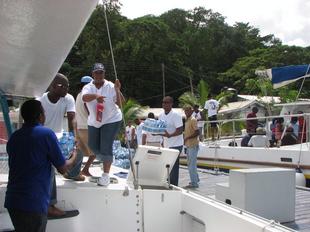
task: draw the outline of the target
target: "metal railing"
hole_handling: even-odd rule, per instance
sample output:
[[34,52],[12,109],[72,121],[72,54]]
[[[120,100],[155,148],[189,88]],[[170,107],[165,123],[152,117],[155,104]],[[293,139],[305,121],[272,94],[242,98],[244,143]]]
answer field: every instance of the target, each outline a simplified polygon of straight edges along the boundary
[[[207,145],[211,145],[211,139],[207,136],[209,136],[209,132],[210,124],[216,122],[218,130],[217,131],[216,140],[229,139],[234,143],[236,142],[236,138],[241,137],[245,135],[242,130],[246,130],[246,121],[251,120],[258,120],[258,126],[264,128],[267,136],[271,135],[270,123],[274,119],[281,118],[285,119],[283,123],[284,128],[282,133],[284,134],[286,130],[290,123],[292,117],[304,117],[304,124],[306,133],[301,133],[302,136],[306,136],[305,142],[310,149],[309,143],[310,133],[309,127],[310,117],[310,113],[304,113],[302,114],[279,115],[273,116],[258,117],[252,118],[244,118],[224,119],[213,121],[203,121],[204,125],[204,141]],[[225,131],[225,137],[223,132],[224,132],[223,128],[227,123],[231,123],[231,131]],[[239,132],[237,126],[235,125],[239,122],[244,122],[244,128],[242,124],[241,129]],[[304,137],[301,137],[301,141],[304,141]],[[304,131],[304,128],[301,129]]]

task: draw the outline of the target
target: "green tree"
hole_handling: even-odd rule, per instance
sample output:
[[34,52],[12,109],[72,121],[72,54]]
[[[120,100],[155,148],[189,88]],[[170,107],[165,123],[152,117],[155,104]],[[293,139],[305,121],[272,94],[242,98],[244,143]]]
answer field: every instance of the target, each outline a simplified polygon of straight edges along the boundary
[[[299,89],[300,82],[295,82],[279,89],[273,89],[270,81],[261,79],[256,76],[255,71],[258,69],[264,69],[289,65],[309,63],[309,49],[299,48],[301,47],[277,45],[277,46],[256,49],[251,51],[248,56],[238,59],[234,66],[225,72],[219,75],[219,80],[223,86],[232,86],[237,89],[239,93],[259,95],[261,96],[270,95],[272,96],[281,95],[283,102],[293,98],[297,95],[294,92]],[[306,81],[304,88],[307,90],[308,83]],[[300,96],[305,96],[306,91]],[[290,89],[295,90],[290,92]],[[284,94],[289,92],[291,94]]]
[[[122,106],[121,108],[124,119],[124,120],[127,124],[128,121],[134,121],[142,112],[142,111],[146,109],[148,107],[142,106],[139,103],[133,99],[128,99]],[[121,128],[118,138],[123,141],[124,141],[125,124]]]
[[[260,89],[261,83],[256,80],[255,70],[293,64],[310,63],[310,48],[302,48],[294,46],[283,46],[280,41],[272,35],[261,36],[258,29],[246,23],[239,22],[232,26],[228,25],[225,21],[225,17],[218,13],[202,7],[198,7],[188,11],[176,9],[167,12],[158,17],[149,15],[132,20],[128,19],[120,14],[120,3],[114,0],[110,0],[105,6],[107,10],[107,14],[118,77],[122,84],[122,90],[126,97],[134,98],[141,104],[156,107],[161,106],[163,79],[163,72],[165,75],[166,95],[170,95],[176,99],[185,92],[189,90],[189,78],[192,79],[193,86],[198,88],[201,80],[208,84],[208,92],[215,94],[220,93],[224,86],[236,88],[240,93],[253,94],[262,93]],[[68,76],[71,86],[70,91],[74,95],[78,92],[76,85],[82,76],[89,75],[94,62],[101,62],[105,64],[107,79],[113,81],[116,76],[112,62],[112,58],[108,39],[103,5],[98,5],[80,36],[74,45],[60,71]],[[306,80],[304,90],[300,96],[304,97],[310,94],[310,83]],[[204,96],[199,96],[199,90],[195,93],[202,106],[204,102]],[[298,89],[299,82],[289,85],[289,88]],[[273,95],[280,94],[279,90],[271,90]]]
[[193,93],[189,92],[186,92],[182,94],[178,99],[179,103],[179,107],[183,108],[185,106],[192,106],[192,107],[196,104],[198,104],[199,100],[197,98]]
[[178,98],[179,102],[179,107],[183,107],[186,105],[194,106],[196,104],[203,108],[206,100],[208,99],[209,90],[209,86],[208,85],[205,81],[201,79],[197,87],[197,89],[195,89],[195,93],[187,92],[184,93]]

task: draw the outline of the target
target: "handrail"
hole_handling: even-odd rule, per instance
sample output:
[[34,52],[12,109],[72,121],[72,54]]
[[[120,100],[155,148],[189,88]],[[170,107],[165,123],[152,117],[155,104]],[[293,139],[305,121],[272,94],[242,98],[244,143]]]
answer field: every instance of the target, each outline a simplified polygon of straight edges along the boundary
[[[310,113],[304,113],[300,114],[288,114],[278,115],[250,118],[239,118],[225,119],[210,121],[200,121],[204,123],[204,124],[205,131],[208,136],[209,129],[208,131],[209,125],[209,124],[213,122],[217,122],[218,124],[218,135],[221,140],[222,138],[222,127],[223,125],[228,123],[232,123],[232,130],[233,128],[232,134],[229,134],[234,138],[231,140],[235,142],[236,136],[237,135],[241,133],[237,133],[236,129],[235,122],[245,122],[251,120],[253,120],[264,121],[266,129],[267,134],[271,134],[270,128],[267,127],[268,123],[268,121],[271,121],[271,119],[278,118],[284,118],[284,124],[285,128],[283,132],[285,132],[287,128],[287,126],[291,119],[291,117],[304,117],[306,122],[303,126],[303,132],[306,125],[306,134],[304,135],[303,133],[302,138],[302,142],[305,135],[307,140],[306,143],[310,151],[309,141],[310,135]],[[301,159],[301,157],[298,158]]]
[[[302,114],[290,114],[271,116],[260,117],[250,118],[240,118],[226,119],[216,120],[212,121],[213,122],[224,123],[235,121],[239,121],[256,120],[268,119],[279,118],[287,118],[303,116],[309,116],[310,118],[310,113],[304,113]],[[210,123],[212,122],[211,121],[199,121],[202,122],[206,123]]]

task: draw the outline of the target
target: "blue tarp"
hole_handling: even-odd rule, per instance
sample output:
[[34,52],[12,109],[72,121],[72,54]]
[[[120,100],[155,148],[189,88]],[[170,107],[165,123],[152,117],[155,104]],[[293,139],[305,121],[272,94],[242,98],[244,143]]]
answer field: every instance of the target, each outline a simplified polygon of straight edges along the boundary
[[290,83],[299,79],[302,78],[308,74],[309,74],[309,70],[308,66],[310,65],[295,65],[293,66],[289,66],[274,68],[272,68],[272,78],[271,80],[273,85],[275,85],[283,83],[283,84],[288,81]]
[[294,65],[281,67],[277,67],[265,70],[257,71],[255,72],[260,76],[268,77],[271,81],[273,85],[274,88],[278,88],[298,80],[302,78],[308,77],[310,74],[309,64],[305,65]]

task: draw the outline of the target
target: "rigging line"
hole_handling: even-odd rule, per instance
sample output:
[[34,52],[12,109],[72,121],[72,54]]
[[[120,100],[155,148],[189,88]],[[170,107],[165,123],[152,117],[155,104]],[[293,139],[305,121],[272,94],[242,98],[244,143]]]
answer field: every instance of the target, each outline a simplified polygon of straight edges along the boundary
[[177,71],[172,69],[165,65],[165,68],[177,74],[179,74],[179,75],[187,78],[190,79],[190,77],[185,75],[185,74],[180,73]]
[[[205,74],[197,74],[199,73],[192,71],[194,70],[191,70],[194,75],[199,77],[206,78],[209,76]],[[171,71],[183,76],[184,77],[191,78],[189,77],[184,74],[180,73],[177,71],[170,68],[166,66],[164,67],[166,67]]]
[[[141,99],[136,100],[138,101],[141,101],[154,98],[161,97],[162,97],[162,94],[158,94],[160,95],[156,95],[149,97]],[[166,95],[169,94],[180,91],[191,87],[188,86],[186,87],[185,87],[175,90],[170,91],[166,93]]]
[[168,78],[166,75],[166,80],[169,79],[173,79],[174,80],[179,84],[185,86],[183,85],[187,86],[190,84],[183,82],[185,81],[179,80],[179,79],[169,75]]
[[[309,73],[310,64],[308,64],[307,70],[304,76],[302,83],[300,87],[297,95],[295,101],[298,101],[299,96],[303,87],[306,77],[309,77],[308,71]],[[296,108],[296,105],[294,105],[292,109],[292,113]]]
[[[188,83],[186,83],[182,80],[175,78],[177,77],[169,76],[169,78],[175,79],[178,83],[188,85]],[[184,77],[187,77],[185,76],[184,75],[177,72],[169,68],[168,68],[170,71],[175,72],[175,73],[180,75]],[[190,79],[189,76],[188,78]],[[166,69],[166,66],[165,67]]]
[[[115,76],[115,79],[118,79],[117,74],[115,63],[115,61],[113,53],[113,49],[112,45],[111,40],[109,29],[107,16],[106,11],[106,7],[107,3],[105,4],[103,4],[105,20],[106,21],[106,25],[108,36],[110,47],[111,52],[111,56],[113,64]],[[129,158],[131,169],[132,174],[133,176],[133,180],[134,188],[136,189],[138,188],[138,184],[134,166],[133,163],[133,156],[130,147],[128,139],[126,144],[129,152]],[[120,100],[120,106],[122,114],[122,120],[124,124],[124,127],[126,127],[126,122],[125,117],[123,113],[123,107],[122,100]],[[119,97],[121,97],[120,95]]]
[[106,6],[104,6],[104,12],[106,24],[107,31],[109,43],[110,48],[111,52],[112,61],[114,70],[115,78],[116,79],[118,79],[116,68],[114,56],[113,49],[111,41],[110,33],[107,17],[106,10]]
[[310,66],[310,64],[308,64],[307,70],[303,79],[302,84],[300,88],[296,98],[295,101],[297,101],[300,94],[305,81],[306,77],[310,76],[308,74]]

